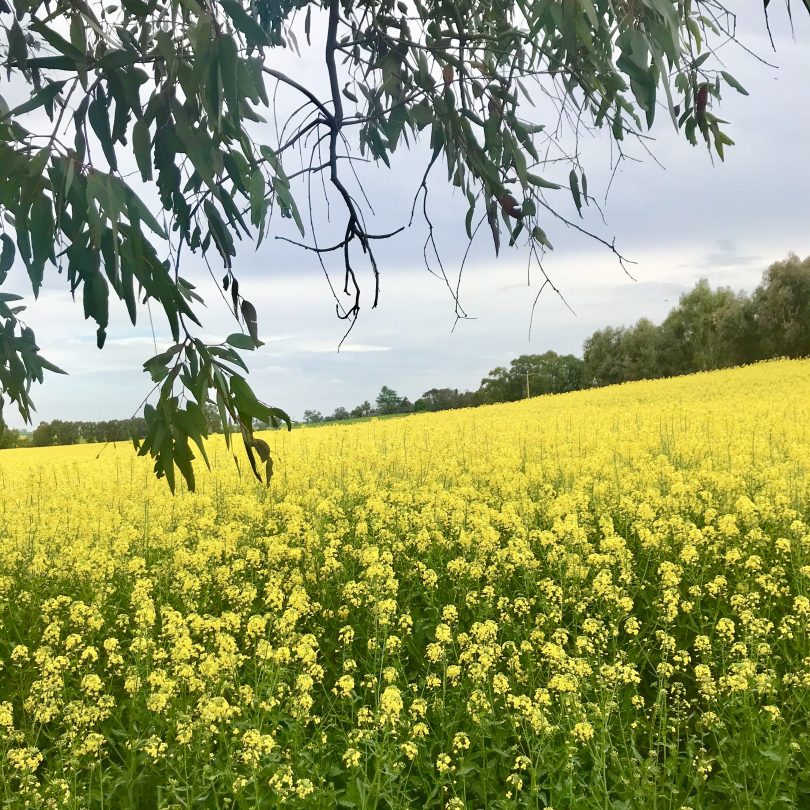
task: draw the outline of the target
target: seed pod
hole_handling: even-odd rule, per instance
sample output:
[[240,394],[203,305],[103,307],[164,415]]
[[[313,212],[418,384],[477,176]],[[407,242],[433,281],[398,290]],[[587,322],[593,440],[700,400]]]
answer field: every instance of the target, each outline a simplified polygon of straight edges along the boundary
[[503,210],[510,216],[516,219],[523,219],[523,213],[520,205],[516,199],[509,193],[504,193],[498,200]]
[[695,104],[695,111],[698,121],[702,123],[705,119],[705,115],[708,99],[708,85],[704,83],[697,89]]

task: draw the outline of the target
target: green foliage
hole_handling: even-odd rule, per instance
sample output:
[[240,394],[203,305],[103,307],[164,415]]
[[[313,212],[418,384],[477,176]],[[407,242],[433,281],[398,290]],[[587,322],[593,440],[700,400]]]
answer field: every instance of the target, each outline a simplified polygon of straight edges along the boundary
[[[267,237],[275,211],[304,230],[296,185],[323,171],[345,207],[344,265],[346,302],[338,301],[338,315],[353,324],[360,310],[360,288],[350,255],[359,246],[373,271],[376,306],[379,274],[363,213],[341,178],[339,155],[350,129],[362,154],[389,166],[395,149],[423,134],[434,150],[422,186],[434,164],[445,164],[448,179],[469,198],[468,232],[477,209],[488,222],[497,248],[504,228],[512,245],[522,233],[533,251],[551,248],[543,225],[559,214],[545,196],[562,185],[546,179],[539,141],[550,138],[543,123],[526,119],[527,83],[540,76],[580,125],[604,128],[618,141],[652,125],[661,99],[688,140],[713,145],[720,157],[731,142],[714,110],[724,85],[746,92],[713,56],[712,42],[724,42],[720,11],[707,16],[702,4],[654,0],[625,7],[603,2],[557,3],[399,2],[279,1],[124,0],[120,5],[31,0],[0,3],[0,55],[14,88],[28,82],[28,96],[14,108],[0,98],[0,212],[2,216],[1,285],[15,259],[25,268],[35,297],[50,267],[63,273],[72,295],[80,294],[84,315],[96,323],[98,348],[106,342],[111,297],[123,302],[134,325],[142,306],[153,302],[165,317],[174,347],[143,364],[155,383],[158,400],[143,411],[149,431],[140,448],[173,488],[175,467],[192,487],[192,443],[201,449],[207,430],[206,405],[217,405],[223,426],[233,422],[247,448],[253,447],[253,421],[288,420],[282,412],[261,402],[237,370],[245,368],[238,352],[261,346],[257,309],[242,293],[233,266],[239,240]],[[30,385],[55,368],[40,356],[32,332],[16,319],[15,295],[2,294],[0,390],[31,421]],[[223,285],[243,330],[220,344],[204,344],[196,335],[202,301],[180,270],[187,253],[217,254],[225,270]],[[304,10],[307,43],[315,14],[326,18],[325,66],[330,90],[323,96],[271,67],[273,49],[297,47],[293,17]],[[268,80],[298,95],[302,112],[281,140],[270,142],[280,128],[255,126],[274,114]],[[327,146],[328,158],[288,173],[284,162],[311,136]],[[588,202],[586,177],[573,154],[568,185],[578,214]]]
[[19,445],[21,434],[19,430],[9,428],[5,423],[0,412],[0,449],[7,449],[15,447]]
[[376,413],[383,415],[408,412],[412,407],[406,396],[404,399],[396,391],[385,385],[381,389],[376,399]]
[[[30,422],[33,405],[29,393],[32,381],[42,382],[45,369],[59,374],[64,372],[48,361],[40,354],[33,330],[18,319],[18,315],[25,310],[25,306],[15,303],[21,300],[21,296],[8,293],[0,292],[0,376],[0,392],[4,395],[0,399],[0,413],[4,398],[16,404],[20,413],[26,421]],[[4,250],[9,243],[6,236],[3,241]]]
[[792,254],[787,260],[773,264],[766,272],[763,283],[754,294],[752,304],[757,331],[760,336],[759,354],[764,357],[782,356],[791,357],[810,357],[810,320],[808,316],[810,309],[810,256],[803,260]]
[[650,379],[735,366],[776,357],[810,357],[810,326],[805,315],[810,309],[810,257],[804,260],[792,255],[784,261],[773,264],[764,274],[763,281],[750,296],[724,288],[712,290],[707,281],[702,279],[690,292],[684,294],[659,327],[642,318],[632,327],[608,327],[597,331],[586,340],[584,346],[584,385],[604,385],[643,379]]
[[34,431],[32,435],[32,446],[39,447],[51,446],[56,444],[56,432],[53,426],[53,423],[41,422]]
[[84,443],[108,443],[122,441],[129,441],[133,436],[143,439],[147,433],[146,421],[141,417],[127,420],[83,421],[65,421],[57,419],[50,422],[41,422],[33,432],[31,439],[32,446],[38,447]]
[[306,424],[316,424],[320,422],[324,421],[322,415],[318,410],[304,410],[303,421]]
[[440,389],[434,388],[425,392],[414,403],[413,408],[415,412],[430,411],[428,412],[466,407],[479,404],[479,399],[474,392],[461,392],[457,389],[442,388]]
[[372,413],[372,408],[369,402],[367,400],[362,403],[351,410],[350,415],[351,418],[362,418],[369,417]]
[[203,407],[203,412],[205,416],[208,430],[209,433],[223,433],[224,430],[218,407],[212,403],[206,403]]
[[562,393],[579,389],[582,385],[582,361],[573,355],[559,355],[551,350],[539,355],[523,355],[511,361],[509,368],[499,367],[490,371],[488,376],[482,380],[478,394],[481,402],[498,402],[511,401],[542,394]]
[[587,339],[584,344],[584,379],[594,385],[607,385],[623,381],[623,369],[621,348],[624,336],[626,330],[607,327],[596,332]]

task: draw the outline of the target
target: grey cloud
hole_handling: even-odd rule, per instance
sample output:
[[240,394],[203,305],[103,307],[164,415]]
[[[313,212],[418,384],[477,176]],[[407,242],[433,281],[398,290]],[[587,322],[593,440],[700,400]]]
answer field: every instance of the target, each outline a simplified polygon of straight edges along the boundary
[[703,266],[713,268],[737,268],[754,264],[761,265],[763,260],[762,255],[744,255],[738,252],[733,246],[728,249],[724,249],[717,252],[707,254],[703,260]]

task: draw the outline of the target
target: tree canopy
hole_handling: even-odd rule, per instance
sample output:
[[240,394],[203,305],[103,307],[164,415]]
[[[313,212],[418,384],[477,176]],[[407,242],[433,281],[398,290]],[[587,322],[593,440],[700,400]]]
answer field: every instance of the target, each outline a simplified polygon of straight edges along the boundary
[[[712,47],[734,36],[734,16],[715,0],[642,0],[616,3],[605,0],[323,0],[114,0],[104,3],[87,0],[0,0],[0,54],[9,78],[7,98],[0,98],[0,286],[17,259],[24,266],[36,297],[47,268],[56,268],[97,327],[98,348],[105,346],[111,297],[121,301],[134,325],[151,301],[165,316],[174,345],[144,363],[155,385],[155,400],[144,405],[147,437],[136,444],[174,488],[176,468],[193,488],[192,442],[205,458],[206,404],[216,405],[223,425],[237,424],[255,472],[268,448],[253,436],[253,422],[289,421],[284,412],[261,401],[246,380],[247,368],[240,354],[262,346],[249,278],[240,278],[235,259],[239,241],[261,242],[274,232],[277,214],[297,224],[303,249],[313,252],[328,277],[338,314],[350,329],[365,304],[378,305],[380,272],[374,244],[392,233],[378,233],[368,224],[373,212],[352,169],[358,155],[390,166],[394,152],[422,137],[431,149],[414,202],[425,222],[425,257],[436,251],[427,201],[431,173],[441,169],[470,202],[464,226],[470,240],[483,225],[498,249],[502,241],[521,246],[539,261],[555,220],[573,224],[560,211],[554,192],[569,193],[578,212],[591,201],[580,156],[564,147],[566,132],[576,140],[581,127],[603,128],[618,145],[650,128],[661,108],[692,145],[702,141],[721,157],[732,142],[716,109],[724,90],[746,91],[715,57]],[[31,421],[31,385],[58,368],[41,355],[34,333],[21,317],[20,290],[0,293],[0,385],[3,396]],[[216,344],[202,338],[201,299],[183,261],[193,252],[221,263],[222,283],[240,329]],[[322,46],[324,80],[309,87],[275,67],[274,51]],[[324,243],[324,229],[310,218],[313,181],[343,212],[337,241]],[[541,93],[555,111],[555,120],[534,120],[531,104]],[[277,93],[297,99],[287,116],[277,115]],[[464,312],[436,254],[435,271],[447,280],[459,317]],[[549,178],[563,164],[563,183]]]

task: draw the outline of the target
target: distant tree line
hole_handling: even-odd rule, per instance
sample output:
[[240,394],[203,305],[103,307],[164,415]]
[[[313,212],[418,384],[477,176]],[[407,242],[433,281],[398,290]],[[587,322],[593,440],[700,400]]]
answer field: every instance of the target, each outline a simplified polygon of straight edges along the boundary
[[129,441],[132,437],[145,438],[147,429],[145,420],[141,417],[123,420],[85,421],[68,421],[57,419],[50,422],[42,422],[30,433],[24,433],[16,429],[9,428],[0,422],[0,449],[15,447],[40,447],[95,442],[106,442]]
[[582,358],[550,352],[537,355],[523,355],[511,361],[510,366],[492,369],[475,392],[446,388],[432,388],[412,403],[384,385],[374,407],[367,402],[350,411],[338,407],[330,417],[315,411],[305,411],[304,422],[311,423],[386,414],[445,410],[507,401],[643,379],[653,379],[747,364],[777,357],[810,357],[810,257],[802,261],[792,253],[787,259],[770,266],[752,295],[722,287],[712,290],[707,280],[701,279],[692,290],[684,294],[659,326],[644,317],[631,327],[605,327],[586,339]]
[[777,357],[797,358],[810,356],[810,256],[803,261],[791,254],[786,260],[771,265],[765,273],[761,284],[749,295],[723,287],[712,290],[706,280],[702,280],[689,292],[683,295],[661,324],[657,326],[644,317],[631,327],[607,328],[597,331],[586,340],[584,346],[584,387],[598,386],[642,379],[653,379],[741,365]]
[[[457,409],[643,379],[652,379],[735,366],[777,357],[810,357],[810,257],[802,261],[792,253],[786,260],[770,266],[752,295],[722,287],[713,290],[704,278],[682,297],[659,326],[644,317],[631,327],[607,327],[597,331],[585,340],[583,358],[549,352],[521,356],[490,371],[476,391],[460,391],[454,388],[431,388],[413,402],[388,386],[383,386],[373,405],[367,400],[350,410],[340,406],[329,416],[315,410],[305,410],[302,421],[307,424],[399,414]],[[4,426],[0,415],[0,449],[10,447],[123,441],[147,435],[143,418],[95,422],[43,421],[30,436]],[[206,411],[210,432],[223,432],[218,409],[209,405]]]
[[305,410],[302,422],[309,424],[388,415],[438,411],[511,401],[544,394],[563,393],[581,388],[583,377],[583,361],[573,355],[560,355],[552,351],[539,355],[523,355],[511,361],[509,367],[496,367],[483,379],[478,391],[460,391],[455,388],[433,388],[425,392],[412,403],[407,397],[402,397],[394,390],[387,386],[383,386],[373,406],[367,401],[350,410],[343,407],[336,408],[330,416],[315,410]]

